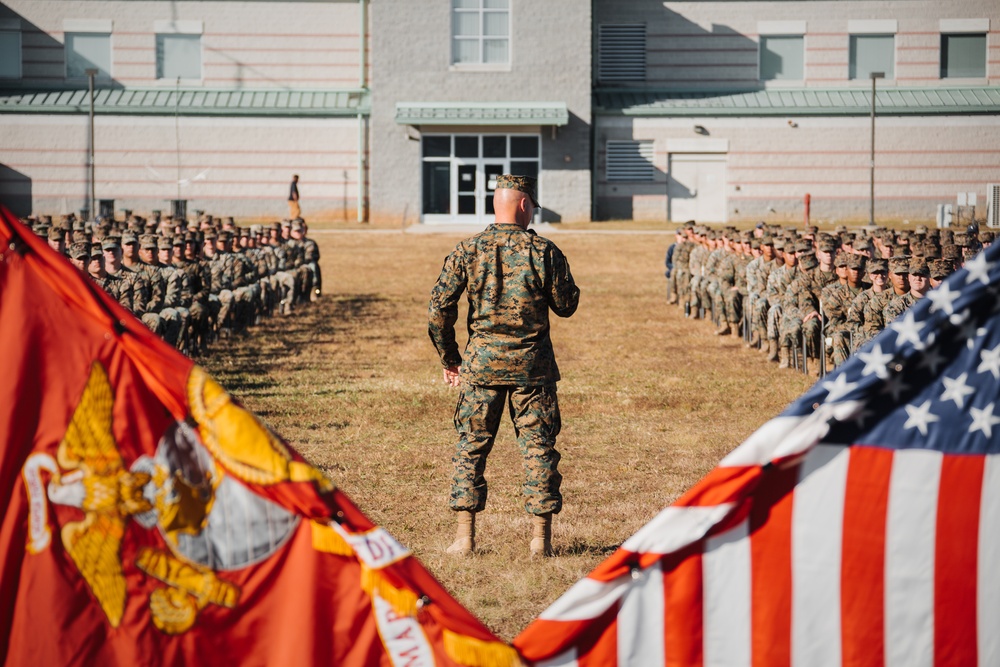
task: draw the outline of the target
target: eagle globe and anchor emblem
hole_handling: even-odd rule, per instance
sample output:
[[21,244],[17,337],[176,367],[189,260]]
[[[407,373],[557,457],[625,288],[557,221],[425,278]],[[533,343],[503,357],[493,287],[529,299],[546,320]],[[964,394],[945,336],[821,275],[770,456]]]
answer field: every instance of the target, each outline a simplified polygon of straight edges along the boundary
[[[22,472],[29,501],[29,553],[41,553],[52,543],[47,502],[79,509],[84,518],[67,522],[60,529],[60,539],[113,628],[121,624],[126,602],[126,583],[120,550],[129,518],[145,529],[159,531],[167,548],[140,546],[133,565],[162,584],[150,594],[149,609],[155,626],[169,635],[189,631],[201,610],[210,604],[232,609],[239,603],[240,589],[217,574],[244,568],[270,557],[289,539],[300,521],[298,516],[249,490],[242,482],[265,485],[288,481],[313,481],[322,490],[332,490],[332,484],[319,470],[293,459],[284,444],[250,413],[233,402],[227,392],[196,365],[186,383],[190,417],[173,423],[160,438],[154,456],[142,455],[126,468],[112,433],[113,390],[104,367],[96,362],[55,457],[40,452],[28,457]],[[42,471],[49,472],[47,485],[43,479]]]

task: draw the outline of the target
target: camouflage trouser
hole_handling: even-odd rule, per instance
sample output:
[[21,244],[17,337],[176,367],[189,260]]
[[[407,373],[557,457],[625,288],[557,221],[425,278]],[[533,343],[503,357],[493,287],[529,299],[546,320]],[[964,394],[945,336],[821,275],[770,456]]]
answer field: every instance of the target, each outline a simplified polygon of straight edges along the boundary
[[778,340],[779,336],[779,324],[782,319],[782,309],[779,303],[778,305],[771,306],[767,311],[766,333],[769,340]]
[[687,299],[690,289],[691,275],[689,271],[680,270],[675,268],[674,272],[677,276],[676,282],[678,298],[679,303],[683,304]]
[[559,513],[562,503],[560,488],[562,478],[557,468],[561,457],[554,447],[561,424],[555,384],[529,387],[507,386],[479,386],[463,383],[453,421],[459,436],[453,460],[454,471],[449,504],[451,509],[478,512],[485,508],[488,490],[485,472],[487,458],[493,446],[505,405],[508,409],[522,456],[525,472],[523,490],[526,511],[531,514]]
[[716,318],[721,318],[724,314],[724,298],[720,284],[717,279],[710,279],[705,290],[707,298],[705,308],[713,314]]
[[804,323],[801,317],[796,314],[782,314],[779,326],[779,345],[795,348],[801,345],[803,338],[806,343],[807,356],[818,359],[819,349],[819,337],[821,329],[819,318],[814,318]]
[[832,359],[834,367],[841,365],[851,354],[851,331],[840,328],[831,332],[830,335],[832,339]]
[[704,307],[701,299],[701,295],[703,288],[703,279],[701,276],[693,275],[692,276],[688,293],[692,314],[696,313],[698,308]]
[[743,296],[739,291],[728,286],[724,286],[723,292],[725,307],[725,318],[728,323],[738,323],[742,321],[743,300]]
[[765,297],[751,294],[748,301],[750,324],[751,331],[756,331],[761,339],[767,339],[767,333],[768,302]]

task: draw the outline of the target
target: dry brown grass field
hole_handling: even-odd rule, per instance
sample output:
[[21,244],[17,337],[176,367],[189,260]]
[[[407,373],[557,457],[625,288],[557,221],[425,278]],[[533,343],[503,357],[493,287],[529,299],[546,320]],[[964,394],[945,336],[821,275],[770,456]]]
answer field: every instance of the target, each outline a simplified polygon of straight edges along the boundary
[[[453,515],[447,507],[456,394],[442,383],[441,368],[426,332],[427,301],[445,256],[462,236],[458,233],[416,234],[384,229],[372,231],[315,231],[322,255],[325,294],[319,301],[288,316],[267,321],[239,338],[216,344],[201,361],[221,383],[345,490],[369,517],[406,544],[452,594],[500,636],[508,640],[647,521],[704,475],[730,450],[807,388],[811,380],[793,371],[780,371],[731,337],[715,338],[709,322],[685,319],[676,307],[666,305],[662,257],[672,237],[653,231],[614,234],[561,231],[549,235],[566,253],[582,293],[578,312],[568,320],[553,318],[552,335],[563,379],[559,386],[563,423],[561,438],[564,508],[554,521],[555,558],[533,562],[528,556],[529,521],[520,498],[521,465],[509,420],[503,424],[486,472],[491,490],[487,510],[478,517],[478,556],[458,560],[443,553],[453,537]],[[460,317],[460,341],[464,342],[464,312]]]

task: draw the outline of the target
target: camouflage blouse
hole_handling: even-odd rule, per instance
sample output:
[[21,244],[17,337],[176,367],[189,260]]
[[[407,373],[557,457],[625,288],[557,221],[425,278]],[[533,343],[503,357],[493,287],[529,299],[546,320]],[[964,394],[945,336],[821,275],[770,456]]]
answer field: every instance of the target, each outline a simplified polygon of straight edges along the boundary
[[[432,291],[429,307],[429,335],[445,367],[461,365],[464,382],[480,386],[503,385],[533,386],[553,383],[560,379],[549,334],[549,308],[559,317],[570,317],[578,307],[579,290],[575,284],[566,258],[552,242],[514,224],[493,224],[482,232],[460,243],[445,260],[440,276]],[[458,303],[463,291],[467,291],[469,307],[468,322],[469,339],[463,360],[456,343],[454,327],[458,317]]]

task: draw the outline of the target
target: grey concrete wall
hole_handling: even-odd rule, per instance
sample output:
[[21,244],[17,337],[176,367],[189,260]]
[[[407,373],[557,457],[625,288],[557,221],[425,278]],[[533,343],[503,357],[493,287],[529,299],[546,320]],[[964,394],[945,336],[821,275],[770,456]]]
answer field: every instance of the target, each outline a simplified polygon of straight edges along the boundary
[[993,0],[894,0],[839,0],[784,2],[664,2],[656,0],[596,0],[594,7],[594,31],[603,23],[645,23],[647,40],[647,79],[643,85],[654,88],[699,89],[740,89],[769,88],[803,84],[779,81],[762,82],[758,80],[759,21],[805,21],[805,86],[864,86],[866,82],[848,80],[849,21],[896,19],[896,78],[883,83],[889,86],[936,85],[939,75],[940,19],[991,19],[988,41],[987,78],[972,81],[979,84],[1000,83],[1000,4]]
[[64,19],[102,19],[112,21],[112,77],[117,84],[125,86],[175,85],[175,81],[157,81],[154,22],[163,20],[202,21],[202,85],[208,88],[257,88],[302,89],[358,87],[359,77],[359,6],[357,2],[214,2],[210,1],[140,2],[117,0],[74,2],[59,0],[6,0],[0,8],[0,18],[21,18],[22,27],[23,75],[25,84],[63,83],[65,79]]
[[[355,220],[357,189],[357,120],[348,119],[180,118],[178,127],[172,117],[98,116],[95,123],[95,178],[97,199],[115,199],[117,208],[129,208],[145,214],[154,209],[169,210],[169,200],[178,198],[178,180],[180,197],[188,200],[188,210],[203,209],[214,214],[277,220],[288,215],[286,200],[292,173],[300,174],[301,208],[305,219]],[[0,174],[0,201],[21,201],[29,194],[35,214],[60,214],[82,209],[88,200],[88,118],[84,116],[2,115],[0,119],[0,163],[6,168]]]
[[[811,194],[812,219],[821,222],[867,221],[869,208],[870,174],[870,123],[868,118],[799,117],[795,118],[657,118],[635,119],[599,117],[597,121],[598,169],[597,201],[599,218],[632,217],[638,219],[665,220],[667,215],[668,159],[671,144],[684,143],[686,152],[697,152],[697,142],[728,141],[725,190],[728,220],[802,221],[804,194]],[[927,221],[935,218],[937,204],[954,203],[958,192],[977,192],[981,216],[985,213],[986,184],[1000,182],[1000,166],[996,160],[1000,137],[1000,116],[969,116],[878,117],[876,123],[876,155],[875,188],[877,219]],[[607,139],[646,139],[654,141],[655,180],[648,183],[608,182],[605,177],[605,156],[603,147]],[[696,122],[706,128],[707,137],[692,132]]]
[[[371,5],[373,81],[372,90],[372,215],[399,218],[406,213],[412,221],[420,214],[421,176],[418,133],[394,122],[396,102],[566,102],[570,115],[570,125],[558,128],[554,139],[548,127],[541,128],[543,158],[539,187],[547,219],[576,220],[590,218],[590,104],[591,28],[589,3],[576,0],[548,0],[542,3],[525,0],[511,0],[511,66],[481,70],[456,68],[451,65],[451,3],[445,1],[413,3],[407,0],[384,0]],[[450,129],[467,132],[491,132],[494,128],[479,126]],[[426,126],[428,132],[446,131],[441,127]],[[520,127],[520,131],[538,132],[540,128]]]

